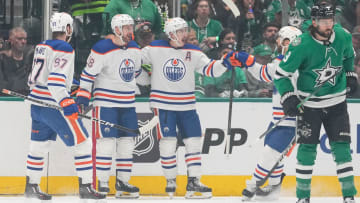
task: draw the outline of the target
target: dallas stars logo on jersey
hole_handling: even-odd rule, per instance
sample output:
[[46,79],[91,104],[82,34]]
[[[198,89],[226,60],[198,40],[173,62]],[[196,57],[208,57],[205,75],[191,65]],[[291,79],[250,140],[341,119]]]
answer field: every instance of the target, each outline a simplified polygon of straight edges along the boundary
[[[321,69],[317,69],[313,70],[318,76],[316,80],[315,88],[321,85],[326,81],[330,83],[331,85],[335,86],[336,81],[334,76],[341,70],[341,66],[332,66],[331,63],[331,58],[329,58],[325,66]],[[329,79],[330,78],[332,79]]]

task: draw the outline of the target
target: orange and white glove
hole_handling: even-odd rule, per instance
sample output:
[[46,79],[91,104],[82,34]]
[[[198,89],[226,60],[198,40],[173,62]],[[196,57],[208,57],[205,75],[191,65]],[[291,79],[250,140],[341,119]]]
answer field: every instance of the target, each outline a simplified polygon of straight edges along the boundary
[[75,100],[69,97],[67,97],[60,101],[60,105],[63,109],[63,112],[65,116],[69,119],[73,119],[74,120],[78,119],[78,115],[79,111],[78,106],[75,101]]

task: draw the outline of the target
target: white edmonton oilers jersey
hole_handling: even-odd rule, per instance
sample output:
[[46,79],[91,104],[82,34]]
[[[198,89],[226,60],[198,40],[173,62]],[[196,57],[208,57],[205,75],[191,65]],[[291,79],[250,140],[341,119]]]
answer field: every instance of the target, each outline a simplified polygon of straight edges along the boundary
[[59,107],[59,102],[70,95],[71,87],[73,79],[74,69],[74,51],[72,47],[66,42],[62,40],[46,40],[39,44],[35,47],[34,58],[33,62],[32,71],[29,77],[28,84],[31,90],[29,97],[49,103],[58,105]]
[[87,60],[87,64],[81,75],[80,84],[80,91],[84,90],[91,93],[91,91],[94,98],[94,106],[117,107],[135,107],[135,93],[136,83],[135,78],[141,71],[141,53],[139,48],[135,41],[130,41],[126,47],[120,47],[114,44],[111,39],[106,39],[98,42],[94,45]]
[[164,40],[155,40],[148,46],[142,49],[142,59],[144,64],[152,64],[150,103],[151,107],[155,108],[178,111],[182,111],[195,109],[196,98],[194,93],[195,89],[195,71],[201,74],[211,77],[218,77],[228,69],[222,65],[222,60],[211,60],[196,46],[188,44],[181,48],[176,49],[170,46],[168,41]]
[[[248,71],[256,78],[257,78],[262,81],[267,82],[273,82],[273,77],[275,76],[275,72],[281,61],[281,59],[277,57],[272,62],[265,65],[263,65],[256,63],[251,67],[248,68]],[[279,120],[284,116],[283,108],[280,102],[281,100],[281,96],[277,90],[274,85],[273,90],[272,102],[273,110],[273,122],[275,123]],[[280,126],[295,126],[296,122],[296,118],[294,117],[289,117],[283,121],[278,125]],[[293,85],[294,84],[296,84],[295,80],[296,76],[295,73],[292,78]]]

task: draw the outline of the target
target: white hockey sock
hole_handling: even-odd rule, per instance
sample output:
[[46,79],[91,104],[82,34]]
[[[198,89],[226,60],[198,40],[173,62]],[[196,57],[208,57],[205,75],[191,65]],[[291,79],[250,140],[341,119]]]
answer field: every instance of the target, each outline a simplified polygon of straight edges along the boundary
[[[268,174],[269,172],[278,160],[281,155],[279,152],[266,145],[264,148],[262,157],[260,161],[258,163],[255,169],[255,171],[252,178],[253,179],[256,181],[260,181],[265,178]],[[281,176],[281,175],[283,167],[282,165],[280,168],[275,170],[276,174]],[[274,179],[273,182],[274,183],[278,180]],[[275,175],[274,178],[276,178]],[[277,179],[280,180],[280,179],[281,178]]]
[[135,143],[133,137],[121,137],[116,140],[117,144],[117,148],[116,152],[117,156],[116,161],[116,166],[117,178],[122,181],[127,183],[130,179],[133,163],[133,151]]
[[85,141],[75,146],[74,147],[75,157],[74,155],[76,172],[78,176],[78,177],[82,178],[82,184],[92,183],[92,177],[93,167],[91,151],[91,143],[89,139],[86,139]]
[[104,182],[108,182],[109,180],[110,172],[112,164],[112,157],[114,153],[115,146],[116,140],[115,138],[98,138],[96,142],[96,173],[99,181]]
[[190,177],[200,177],[201,175],[201,151],[200,153],[201,147],[201,137],[190,137],[192,138],[187,138],[183,140],[185,145],[186,150],[185,159],[187,165],[188,175]]
[[161,163],[166,180],[167,179],[172,179],[176,178],[177,172],[176,153],[176,149],[177,139],[174,137],[164,137],[160,139],[159,146],[160,153]]
[[45,142],[39,141],[30,141],[30,148],[27,159],[26,166],[27,167],[26,171],[26,175],[29,176],[29,183],[34,184],[40,184],[42,173],[43,175],[43,169],[45,165],[45,158],[44,158],[47,154],[49,150],[50,145],[50,141],[43,141]]

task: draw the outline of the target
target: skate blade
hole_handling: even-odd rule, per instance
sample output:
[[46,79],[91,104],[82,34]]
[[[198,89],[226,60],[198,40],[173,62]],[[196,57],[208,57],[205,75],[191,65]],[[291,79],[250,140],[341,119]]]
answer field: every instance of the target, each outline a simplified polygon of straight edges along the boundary
[[250,197],[242,196],[241,200],[244,202],[248,202],[253,201],[253,197]]
[[77,202],[80,203],[107,203],[107,200],[105,199],[81,199]]
[[174,192],[169,192],[167,193],[170,199],[173,199],[174,197]]
[[132,193],[120,191],[117,191],[115,195],[115,198],[122,199],[135,199],[139,198],[139,194],[138,192]]
[[210,199],[212,196],[212,192],[206,192],[200,193],[202,192],[187,191],[185,195],[185,198],[190,199]]

